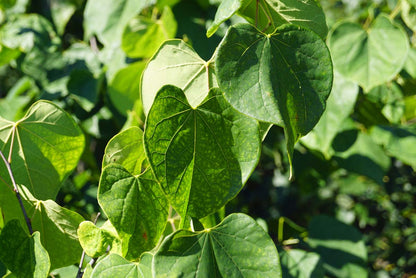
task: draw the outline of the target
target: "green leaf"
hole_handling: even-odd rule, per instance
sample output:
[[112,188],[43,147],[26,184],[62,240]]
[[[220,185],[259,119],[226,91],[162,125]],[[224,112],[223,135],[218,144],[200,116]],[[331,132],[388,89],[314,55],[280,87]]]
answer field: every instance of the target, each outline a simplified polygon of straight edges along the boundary
[[159,49],[156,54],[152,57],[143,73],[141,90],[144,113],[148,114],[157,93],[163,85],[175,85],[183,90],[191,106],[194,107],[198,106],[207,95],[210,89],[217,86],[217,84],[213,62],[211,60],[207,62],[202,59],[191,47],[181,40],[168,40]]
[[318,150],[328,159],[334,154],[331,145],[333,140],[342,127],[342,124],[349,115],[353,111],[359,90],[358,85],[345,79],[340,74],[336,73],[334,76],[334,82],[331,93],[327,101],[326,109],[319,121],[312,131],[305,136],[301,140],[308,148]]
[[317,278],[324,277],[324,269],[319,255],[313,252],[307,252],[303,250],[297,249],[281,250],[280,252],[281,263],[282,269],[282,276],[287,278],[294,277],[299,277],[306,278],[308,277],[313,278]]
[[144,69],[147,64],[143,61],[130,64],[123,68],[116,72],[114,76],[110,81],[108,85],[108,95],[112,103],[120,114],[126,116],[128,112],[132,110],[135,102],[140,100],[140,78]]
[[371,138],[383,147],[389,155],[393,156],[416,169],[416,153],[414,148],[416,141],[416,133],[412,131],[405,128],[395,127],[378,126],[374,126],[370,131]]
[[212,36],[217,30],[221,24],[232,17],[236,12],[254,24],[261,30],[272,32],[281,25],[289,23],[308,28],[315,32],[324,39],[328,30],[325,19],[324,13],[320,6],[313,0],[261,0],[257,2],[256,0],[223,0],[220,5],[213,21],[207,32],[208,37]]
[[134,175],[139,175],[142,171],[142,164],[146,158],[143,145],[143,132],[140,128],[136,127],[133,127],[121,132],[112,138],[108,143],[105,150],[102,167],[103,168],[112,163],[118,164],[124,167],[126,170]]
[[21,53],[18,49],[14,49],[1,45],[1,42],[0,45],[0,66],[6,65],[7,64],[11,61],[19,57]]
[[258,124],[255,120],[238,113],[227,103],[218,89],[212,89],[206,99],[195,109],[189,104],[183,91],[175,86],[166,85],[159,91],[147,118],[144,133],[145,150],[152,169],[175,210],[184,218],[188,216],[201,218],[218,210],[239,192],[258,162],[260,151],[260,138]]
[[123,256],[129,259],[137,259],[143,251],[151,250],[159,240],[165,227],[168,215],[168,205],[160,187],[154,179],[151,171],[147,171],[139,176],[134,176],[122,166],[117,164],[111,164],[104,168],[100,180],[98,192],[98,201],[100,205],[110,221],[113,225],[122,241]]
[[121,36],[125,27],[130,20],[143,9],[150,5],[155,1],[151,0],[144,0],[140,1],[132,0],[88,0],[84,12],[84,30],[85,32],[84,37],[89,39],[94,33],[104,45],[119,45],[121,41]]
[[250,24],[237,24],[229,29],[218,50],[217,56],[215,61],[219,86],[228,102],[238,111],[262,121],[279,125],[285,128],[289,160],[291,161],[294,145],[301,136],[307,134],[315,125],[324,111],[326,99],[329,95],[332,84],[332,66],[329,52],[324,42],[313,32],[296,26],[286,25],[276,29],[274,33],[270,35],[263,34]]
[[[11,122],[0,118],[0,148],[5,155],[11,157],[11,166],[17,183],[25,185],[36,198],[41,200],[48,199],[54,199],[63,181],[72,171],[76,166],[84,148],[84,137],[80,129],[69,115],[55,104],[45,101],[39,101],[32,105],[25,117],[16,122]],[[4,165],[0,163],[0,175],[7,184],[11,187],[11,183]]]
[[281,272],[278,255],[275,245],[266,232],[251,218],[243,214],[232,214],[226,218],[216,227],[199,232],[194,232],[183,230],[176,232],[164,240],[155,255],[153,264],[156,273],[156,277],[260,277],[264,278],[269,277],[282,277]]
[[65,28],[67,24],[78,7],[82,5],[83,1],[84,0],[52,0],[50,1],[51,15],[52,19],[56,27],[57,31],[59,35],[63,35]]
[[314,251],[320,255],[324,263],[324,268],[336,277],[366,277],[367,275],[365,269],[367,257],[367,252],[362,234],[353,227],[343,223],[335,219],[322,215],[313,218],[309,226],[309,231],[308,244],[312,247]]
[[124,50],[128,57],[137,58],[150,58],[164,41],[175,37],[177,28],[177,24],[174,15],[169,7],[165,6],[162,14],[159,19],[150,19],[143,16],[139,16],[130,21],[123,33],[122,42],[122,49]]
[[8,222],[1,232],[0,237],[0,259],[11,272],[20,278],[44,278],[48,277],[50,265],[48,253],[42,245],[40,241],[40,236],[39,232],[35,232],[32,236],[28,236],[21,226],[18,220],[13,220]]
[[50,258],[51,269],[59,268],[77,263],[80,259],[82,251],[81,247],[78,241],[77,230],[78,226],[84,219],[77,213],[60,206],[51,200],[45,201],[34,201],[32,209],[28,210],[28,214],[30,215],[33,229],[40,232],[40,237],[42,244],[49,254]]
[[401,0],[401,16],[403,20],[407,26],[408,27],[414,31],[416,31],[416,7],[410,3],[411,2],[407,0],[403,0],[402,2]]
[[67,86],[68,91],[71,97],[77,101],[85,111],[90,112],[94,107],[98,101],[99,92],[101,84],[100,80],[95,78],[92,72],[88,70],[84,69],[79,69],[71,71]]
[[389,81],[395,77],[404,66],[409,48],[409,44],[407,34],[400,25],[393,22],[386,15],[380,14],[374,21],[368,30],[364,30],[359,24],[344,21],[335,26],[328,38],[328,42],[336,70],[346,77],[358,83],[367,91],[376,86]]
[[[140,263],[131,262],[118,255],[114,254],[110,254],[105,258],[97,264],[90,276],[92,278],[111,278],[115,277],[136,278],[152,278],[151,266]],[[148,252],[143,255],[147,257]]]
[[89,221],[83,221],[79,226],[77,232],[79,239],[80,243],[86,254],[92,258],[96,258],[102,255],[106,252],[108,247],[111,246],[110,252],[120,254],[121,256],[121,246],[120,239],[118,239],[117,235],[108,230],[103,227],[99,228]]

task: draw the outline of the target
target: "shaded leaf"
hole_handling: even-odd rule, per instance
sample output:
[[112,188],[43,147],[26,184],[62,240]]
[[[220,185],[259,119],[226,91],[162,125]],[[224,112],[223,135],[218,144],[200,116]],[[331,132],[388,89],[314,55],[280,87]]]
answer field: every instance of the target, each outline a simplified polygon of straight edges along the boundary
[[138,176],[133,175],[122,166],[117,164],[111,164],[104,168],[100,180],[98,192],[98,201],[100,205],[117,232],[122,242],[122,248],[123,256],[129,259],[137,259],[142,252],[152,249],[156,244],[162,234],[165,227],[168,215],[168,205],[158,183],[154,179],[151,171],[146,171],[142,175]]
[[400,25],[393,22],[385,14],[380,14],[374,21],[368,30],[364,30],[359,24],[345,21],[341,22],[335,26],[328,38],[328,42],[336,70],[346,77],[358,83],[367,91],[376,86],[389,81],[396,76],[403,67],[406,59],[409,48],[409,44],[407,34]]
[[324,269],[320,260],[320,256],[313,252],[307,252],[303,250],[297,249],[291,249],[279,251],[280,256],[281,260],[282,271],[283,277],[315,278],[319,278],[324,277]]
[[282,277],[278,254],[275,246],[273,242],[266,232],[251,218],[243,214],[232,214],[224,219],[218,226],[199,232],[194,232],[183,230],[176,232],[164,240],[155,254],[153,263],[155,271],[156,277],[260,277],[264,278],[269,277]]
[[[0,148],[7,157],[11,153],[11,165],[17,184],[24,184],[37,199],[54,199],[63,181],[76,166],[84,148],[84,137],[80,129],[69,115],[55,104],[45,101],[39,101],[31,106],[25,117],[16,122],[8,121],[0,118]],[[7,183],[11,187],[11,182],[8,177],[7,171],[4,165],[0,163],[0,174],[3,178],[3,182]]]
[[177,86],[183,90],[191,106],[194,107],[198,106],[207,95],[210,89],[217,86],[217,83],[212,59],[206,63],[191,47],[181,40],[168,40],[159,49],[156,54],[152,57],[143,73],[141,90],[144,113],[148,113],[153,103],[155,97],[160,88],[168,84]]
[[177,30],[177,24],[174,15],[169,7],[165,6],[160,18],[156,19],[150,19],[143,16],[139,16],[130,21],[123,33],[122,42],[122,49],[124,50],[128,57],[137,58],[149,58],[154,54],[162,43],[166,40],[174,38]]
[[40,236],[39,232],[35,232],[32,236],[27,235],[21,226],[18,220],[14,220],[7,222],[5,227],[1,230],[0,239],[0,259],[11,272],[20,278],[44,278],[48,277],[50,265],[48,253],[42,245],[40,241]]
[[353,227],[343,223],[335,219],[322,215],[313,218],[309,226],[309,234],[308,243],[313,249],[317,253],[321,256],[324,264],[324,268],[336,277],[367,277],[367,274],[365,270],[367,257],[367,252],[362,234]]
[[229,29],[218,49],[217,57],[215,61],[219,86],[228,102],[237,110],[258,120],[282,126],[285,130],[289,159],[291,163],[294,145],[301,136],[307,134],[315,125],[324,111],[326,99],[329,95],[332,84],[332,69],[331,58],[324,42],[313,32],[296,26],[286,25],[276,29],[274,33],[270,35],[263,34],[250,24],[237,24]]
[[225,100],[219,90],[212,89],[206,99],[195,109],[190,106],[182,90],[176,87],[167,85],[163,87],[158,93],[147,118],[144,134],[145,150],[153,171],[174,208],[183,217],[188,216],[201,218],[218,210],[239,192],[258,162],[260,151],[260,135],[257,121],[243,115],[234,110]]

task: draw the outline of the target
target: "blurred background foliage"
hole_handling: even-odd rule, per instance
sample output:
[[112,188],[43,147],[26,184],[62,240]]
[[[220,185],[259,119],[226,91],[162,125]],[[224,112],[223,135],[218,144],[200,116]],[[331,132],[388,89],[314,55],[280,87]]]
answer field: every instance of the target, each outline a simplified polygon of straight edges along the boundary
[[[416,2],[411,0],[366,1],[362,0],[322,0],[321,5],[326,15],[329,29],[337,28],[340,20],[347,20],[368,28],[380,14],[387,14],[407,35],[409,49],[406,53],[406,61],[394,75],[370,88],[363,86],[345,72],[337,73],[327,110],[317,127],[297,144],[294,157],[294,180],[290,182],[283,130],[277,127],[271,129],[264,141],[261,161],[242,192],[225,207],[226,213],[243,212],[253,216],[269,232],[279,248],[284,272],[289,277],[416,277],[416,111],[416,52],[415,48],[416,14]],[[235,16],[221,27],[215,35],[208,39],[205,34],[214,17],[220,0],[162,0],[116,1],[123,7],[154,4],[137,15],[137,10],[127,8],[121,15],[105,9],[107,1],[63,0],[0,0],[0,117],[11,120],[20,119],[31,104],[40,99],[52,100],[74,116],[87,136],[87,147],[77,168],[61,189],[57,201],[61,205],[78,212],[87,219],[94,219],[99,209],[96,198],[103,153],[108,140],[121,130],[134,125],[143,127],[144,121],[139,92],[142,70],[164,39],[180,38],[191,45],[204,60],[210,58],[229,25],[245,19]],[[339,253],[329,252],[332,243],[339,245]],[[387,49],[393,56],[400,54],[401,49]],[[339,49],[329,48],[335,56]],[[338,256],[338,263],[332,260],[332,256]],[[323,228],[327,233],[319,233]]]

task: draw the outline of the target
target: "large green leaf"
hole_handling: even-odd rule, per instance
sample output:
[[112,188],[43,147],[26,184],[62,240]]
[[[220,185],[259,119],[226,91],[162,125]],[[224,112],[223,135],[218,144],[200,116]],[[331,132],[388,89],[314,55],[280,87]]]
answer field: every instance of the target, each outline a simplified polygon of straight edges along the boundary
[[[62,182],[76,166],[84,148],[84,137],[80,129],[69,115],[55,104],[45,101],[40,101],[32,105],[25,117],[16,122],[11,122],[0,118],[0,148],[5,155],[11,157],[11,166],[17,183],[25,185],[37,199],[43,200],[48,199],[54,199],[61,186]],[[11,182],[6,169],[3,163],[0,163],[0,171],[1,181],[6,183],[11,186]]]
[[334,74],[334,82],[331,93],[327,101],[326,109],[319,121],[312,131],[300,140],[309,148],[318,150],[324,154],[326,158],[330,158],[333,154],[333,151],[331,147],[332,142],[336,135],[340,131],[343,122],[349,115],[353,111],[359,90],[358,85],[345,79],[339,74]]
[[125,27],[130,20],[144,8],[152,4],[155,0],[143,0],[139,1],[133,0],[88,0],[84,12],[84,25],[85,37],[88,38],[95,34],[104,45],[120,45],[121,41],[121,36]]
[[256,121],[237,112],[227,103],[218,89],[212,89],[206,99],[196,108],[191,108],[182,89],[169,85],[162,88],[158,93],[147,118],[144,135],[145,149],[148,159],[155,174],[176,211],[183,217],[187,215],[194,217],[201,218],[218,210],[239,192],[258,162],[260,151],[260,138],[258,125]]
[[40,232],[40,237],[42,244],[48,252],[50,257],[51,269],[59,268],[77,263],[81,257],[82,249],[78,241],[77,233],[77,229],[79,225],[84,219],[77,213],[60,206],[51,200],[45,201],[35,201],[31,210],[28,210],[28,214],[30,215],[33,229]]
[[281,262],[283,276],[288,278],[292,277],[307,278],[319,278],[324,277],[324,269],[319,255],[313,252],[307,252],[303,250],[297,249],[288,249],[290,250],[279,251]]
[[262,227],[258,225],[256,221],[244,214],[232,214],[223,220],[218,226],[198,232],[194,232],[183,230],[178,231],[165,239],[158,250],[155,254],[153,263],[156,277],[251,277],[273,278],[282,277],[281,272],[278,254],[274,243]]
[[217,86],[213,63],[212,59],[206,63],[192,48],[181,40],[169,40],[163,44],[149,62],[143,74],[141,91],[144,111],[147,115],[152,105],[155,97],[160,88],[169,84],[174,85],[180,88],[184,91],[191,106],[195,107],[200,104],[202,100],[206,97],[210,89]]
[[409,48],[409,41],[406,33],[400,25],[393,22],[385,15],[381,13],[374,21],[368,30],[364,30],[359,24],[351,22],[341,22],[335,26],[329,36],[328,41],[334,63],[335,69],[348,78],[358,83],[367,91],[376,86],[386,82],[395,77],[404,66]]
[[97,264],[90,276],[92,278],[111,278],[115,277],[136,278],[149,278],[153,277],[150,263],[152,256],[146,253],[142,257],[139,263],[135,262],[131,262],[116,254],[111,254]]
[[98,201],[108,218],[115,228],[122,241],[123,256],[129,259],[137,259],[142,252],[152,249],[160,239],[165,227],[168,215],[168,205],[164,195],[156,181],[154,181],[151,171],[146,171],[142,175],[138,176],[133,175],[120,165],[116,164],[111,164],[104,168],[100,180],[98,192]]
[[294,24],[311,29],[323,38],[326,36],[328,30],[323,11],[316,1],[312,0],[262,0],[258,1],[254,0],[223,0],[220,5],[213,21],[207,32],[207,36],[213,35],[221,24],[237,13],[249,20],[252,23],[257,24],[258,29],[273,32],[275,28],[283,24],[289,23]]
[[219,47],[215,64],[219,86],[228,102],[237,110],[259,120],[283,126],[285,130],[289,157],[291,162],[294,144],[301,136],[307,134],[316,124],[324,111],[327,98],[331,90],[333,73],[330,55],[325,43],[313,32],[296,26],[286,25],[276,29],[273,34],[267,35],[248,24],[239,24],[230,28]]
[[106,147],[105,152],[103,159],[102,168],[103,168],[111,163],[122,165],[126,170],[134,175],[139,175],[142,171],[142,164],[146,158],[143,145],[143,132],[140,128],[136,127],[133,127],[121,132],[112,138],[108,143]]
[[414,147],[416,143],[416,133],[411,130],[407,130],[406,128],[394,127],[378,126],[374,126],[370,131],[371,136],[374,141],[383,146],[386,151],[389,155],[393,156],[416,169],[416,151]]
[[170,8],[167,5],[163,10],[162,16],[158,19],[150,19],[143,16],[139,16],[130,21],[123,33],[122,46],[128,57],[137,58],[149,58],[154,54],[162,43],[166,40],[174,38],[177,30],[177,24],[174,16]]
[[353,227],[343,223],[335,219],[322,215],[313,218],[309,226],[309,231],[308,244],[312,247],[314,251],[320,255],[324,263],[324,268],[336,277],[366,277],[367,275],[365,269],[367,257],[367,250],[361,233]]
[[18,220],[14,220],[7,222],[5,227],[1,230],[0,239],[0,259],[9,270],[19,278],[44,278],[48,277],[50,266],[49,257],[47,252],[40,242],[40,234],[37,232],[30,236],[23,230]]

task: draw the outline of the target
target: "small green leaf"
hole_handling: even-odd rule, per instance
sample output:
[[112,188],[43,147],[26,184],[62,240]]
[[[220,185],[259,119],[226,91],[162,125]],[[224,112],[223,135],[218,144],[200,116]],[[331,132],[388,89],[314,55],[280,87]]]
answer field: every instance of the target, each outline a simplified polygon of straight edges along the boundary
[[89,221],[83,221],[79,226],[77,232],[79,239],[81,245],[87,255],[93,258],[96,258],[104,254],[109,246],[112,248],[110,252],[115,253],[119,253],[119,251],[121,256],[121,251],[122,250],[118,250],[119,243],[118,242],[119,240],[116,235],[104,228],[99,228]]
[[267,35],[248,24],[237,24],[229,29],[218,49],[216,60],[216,67],[219,86],[228,102],[237,110],[258,120],[275,124],[284,127],[286,136],[289,159],[291,161],[294,145],[301,136],[307,134],[315,125],[324,111],[332,84],[332,66],[329,52],[324,42],[314,33],[308,30],[291,25],[285,25],[276,29],[273,34]]
[[[64,180],[76,166],[84,148],[84,137],[80,129],[70,115],[51,102],[45,101],[39,101],[31,106],[25,117],[16,122],[11,122],[0,118],[0,148],[5,155],[11,157],[11,166],[17,183],[25,185],[36,198],[41,200],[50,199],[54,199]],[[0,163],[0,174],[2,181],[7,183],[11,188],[12,183],[8,177],[7,171],[3,163]]]
[[177,24],[174,15],[169,7],[165,6],[162,14],[159,19],[150,19],[143,16],[139,16],[130,21],[123,33],[122,44],[122,49],[124,50],[128,57],[137,58],[150,58],[164,41],[175,37],[177,28]]
[[314,251],[320,255],[323,261],[325,269],[333,275],[337,277],[368,277],[365,269],[367,257],[367,252],[362,234],[353,227],[327,216],[315,216],[312,220],[309,226],[309,231],[308,244],[312,247]]
[[217,85],[213,63],[211,60],[207,62],[202,59],[192,48],[181,40],[168,40],[159,49],[156,54],[152,57],[143,73],[141,90],[144,112],[148,114],[157,93],[163,85],[175,85],[183,90],[191,106],[194,107],[198,106],[207,95],[209,90]]
[[[153,277],[151,271],[151,266],[140,263],[131,262],[118,255],[114,254],[110,254],[105,258],[97,264],[90,276],[92,278],[111,278],[115,277],[136,278],[149,278]],[[147,252],[143,255],[146,256]]]
[[147,118],[144,135],[145,150],[153,171],[176,211],[183,217],[188,216],[201,218],[218,210],[239,192],[258,162],[260,151],[260,138],[258,124],[255,120],[238,113],[227,103],[218,89],[212,89],[201,105],[194,109],[188,102],[183,91],[175,86],[166,85],[159,91]]
[[88,0],[84,12],[84,22],[85,38],[89,39],[93,34],[97,35],[100,41],[105,45],[118,45],[120,42],[122,33],[125,27],[130,20],[143,9],[150,5],[155,1],[151,0],[143,0],[139,1],[133,0]]
[[279,251],[280,256],[281,260],[282,270],[283,277],[291,278],[292,277],[300,277],[304,278],[308,277],[313,278],[319,278],[324,277],[324,269],[319,255],[313,252],[307,252],[303,250],[297,249],[291,249]]
[[403,20],[407,26],[408,27],[414,31],[416,31],[416,8],[415,6],[411,4],[411,2],[407,0],[403,0],[402,2],[401,0],[401,16]]
[[52,19],[56,27],[58,34],[63,35],[66,26],[72,16],[75,12],[77,8],[77,6],[81,6],[83,2],[83,0],[52,0],[48,3],[50,3],[50,10]]
[[112,163],[118,164],[124,167],[126,170],[134,175],[139,175],[142,171],[142,164],[146,158],[143,145],[143,132],[140,128],[136,127],[132,127],[128,129],[121,132],[112,138],[108,143],[106,147],[104,156],[103,161],[102,168]]
[[123,256],[129,259],[137,259],[142,252],[152,249],[160,239],[165,227],[168,215],[168,205],[165,197],[159,186],[153,177],[151,171],[147,171],[139,176],[134,176],[123,167],[117,164],[111,164],[104,168],[100,180],[98,195],[98,201],[100,205],[110,221],[113,225],[122,241]]
[[32,209],[28,210],[28,214],[31,215],[31,220],[33,229],[40,232],[40,237],[42,244],[50,255],[50,259],[51,269],[59,268],[77,263],[80,259],[82,250],[78,240],[77,231],[78,226],[84,219],[77,213],[60,206],[51,200],[45,201],[34,201]]
[[164,240],[155,254],[153,263],[156,277],[260,277],[264,278],[271,277],[275,278],[282,277],[278,254],[274,243],[265,231],[251,218],[243,214],[232,214],[224,219],[218,226],[199,232],[194,232],[183,230],[176,232]]
[[208,37],[212,36],[221,24],[232,17],[236,12],[254,24],[261,30],[272,32],[281,25],[289,23],[308,28],[315,32],[324,39],[328,30],[325,19],[324,12],[315,0],[262,0],[258,1],[254,0],[223,0],[220,5],[213,21],[207,32]]
[[2,230],[0,236],[0,259],[11,272],[20,278],[44,278],[48,277],[50,266],[49,257],[47,252],[40,242],[40,232],[35,232],[32,236],[28,236],[21,226],[18,220],[10,220]]
[[14,49],[1,45],[1,42],[0,45],[0,66],[6,65],[7,64],[11,61],[19,57],[21,53],[18,49]]
[[385,14],[380,14],[374,21],[368,30],[364,30],[359,24],[344,21],[335,26],[328,38],[328,44],[331,50],[332,56],[334,63],[335,69],[344,76],[358,83],[367,91],[376,86],[389,81],[397,75],[404,66],[409,48],[409,41],[406,32],[400,25],[393,22]]

